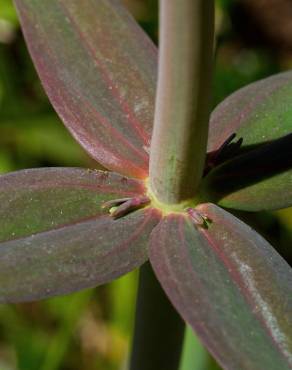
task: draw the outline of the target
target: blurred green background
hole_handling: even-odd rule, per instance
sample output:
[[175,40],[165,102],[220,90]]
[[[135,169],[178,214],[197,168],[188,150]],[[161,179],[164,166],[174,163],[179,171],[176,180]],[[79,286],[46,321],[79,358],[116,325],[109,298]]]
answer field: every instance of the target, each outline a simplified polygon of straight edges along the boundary
[[[110,370],[125,369],[133,324],[138,272],[133,272],[111,284],[79,293],[35,303],[0,306],[0,370],[92,370]],[[11,0],[1,0],[0,5],[0,174],[24,168],[48,166],[79,166],[96,168],[97,166],[71,138],[52,109],[41,87],[24,43],[14,8]],[[216,5],[216,62],[214,78],[214,106],[235,90],[253,81],[292,67],[292,4],[290,0],[217,0]],[[272,243],[288,262],[292,263],[292,209],[255,215],[240,213],[241,217],[254,227]],[[216,370],[220,369],[189,330],[186,338],[181,370]],[[157,43],[157,0],[123,0],[153,40]]]

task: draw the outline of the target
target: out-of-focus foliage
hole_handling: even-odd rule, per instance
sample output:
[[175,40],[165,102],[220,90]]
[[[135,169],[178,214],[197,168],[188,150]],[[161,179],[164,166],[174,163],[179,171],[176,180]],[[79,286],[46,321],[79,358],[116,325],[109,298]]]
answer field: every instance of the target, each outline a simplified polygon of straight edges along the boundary
[[6,21],[10,22],[16,26],[18,25],[18,19],[12,2],[10,1],[12,0],[2,0],[0,8],[0,17],[4,20],[8,20]]
[[[125,363],[133,321],[137,276],[134,272],[106,286],[60,298],[56,298],[36,303],[0,306],[0,370],[115,370],[120,368],[120,364]],[[48,166],[77,166],[92,167],[96,165],[80,148],[67,132],[53,111],[42,89],[29,57],[20,32],[16,14],[11,0],[0,0],[0,173],[24,168]],[[257,42],[251,42],[242,12],[248,9],[249,19],[258,21],[249,23],[257,35],[257,24],[268,10],[263,7],[259,13],[257,7],[248,7],[248,2],[237,0],[217,0],[217,30],[216,63],[214,78],[214,106],[235,90],[251,82],[288,68],[292,66],[292,51],[283,44],[276,44],[270,36],[272,32],[265,32],[265,36],[257,38]],[[275,246],[288,262],[292,263],[291,241],[292,221],[292,210],[288,209],[271,213],[250,214],[240,213],[241,218],[254,227]],[[219,370],[217,366],[194,336],[188,331],[181,370]],[[157,0],[123,0],[155,42],[157,42]],[[276,29],[275,23],[266,26]],[[277,22],[282,23],[279,16]]]

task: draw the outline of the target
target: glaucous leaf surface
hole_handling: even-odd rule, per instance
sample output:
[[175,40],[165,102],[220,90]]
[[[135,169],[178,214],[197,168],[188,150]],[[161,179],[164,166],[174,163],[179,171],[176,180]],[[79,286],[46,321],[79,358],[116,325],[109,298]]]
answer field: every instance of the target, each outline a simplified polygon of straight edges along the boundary
[[217,149],[231,134],[236,133],[238,138],[243,137],[243,142],[242,146],[246,152],[254,148],[261,144],[267,143],[292,133],[292,106],[291,102],[292,90],[292,71],[287,72],[281,73],[253,83],[237,91],[225,99],[213,112],[211,116],[209,129],[208,150],[209,152]]
[[230,214],[212,204],[202,204],[197,208],[211,220],[208,229],[197,227],[186,216],[175,214],[165,217],[155,229],[151,237],[150,260],[161,283],[173,304],[183,317],[194,329],[224,369],[240,370],[287,370],[292,368],[292,270],[277,252],[257,233]]
[[110,217],[109,212],[101,207],[102,203],[116,198],[133,197],[143,194],[144,188],[140,180],[134,180],[112,173],[69,168],[51,168],[19,171],[0,177],[0,228],[0,302],[15,302],[33,300],[66,293],[93,286],[107,282],[141,265],[147,258],[147,242],[151,231],[157,222],[157,212],[149,208],[137,211],[117,220]]
[[291,206],[292,204],[292,133],[287,135],[239,156],[220,165],[208,174],[201,184],[201,197],[225,207],[249,211],[274,210]]
[[146,177],[148,172],[148,150],[154,112],[154,102],[156,75],[156,49],[148,38],[123,7],[118,0],[82,0],[82,7],[79,0],[15,0],[25,37],[31,54],[46,91],[54,107],[74,137],[96,160],[109,169],[138,178]]

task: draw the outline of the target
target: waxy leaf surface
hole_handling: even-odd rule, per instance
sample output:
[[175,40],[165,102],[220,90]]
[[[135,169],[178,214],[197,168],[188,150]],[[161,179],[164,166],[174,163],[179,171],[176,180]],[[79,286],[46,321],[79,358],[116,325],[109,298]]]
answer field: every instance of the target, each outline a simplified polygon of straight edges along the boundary
[[72,134],[91,156],[107,168],[128,175],[139,178],[146,178],[148,171],[148,148],[152,128],[156,75],[156,49],[148,38],[123,7],[118,0],[42,0],[15,0],[24,33],[30,52],[46,91],[54,107]]
[[249,211],[270,210],[286,207],[292,205],[292,78],[292,72],[285,72],[254,83],[236,92],[226,99],[216,108],[211,117],[209,134],[208,151],[211,152],[217,149],[232,133],[236,133],[238,138],[242,138],[243,142],[240,150],[232,155],[230,160],[209,173],[202,185],[202,190],[205,198],[222,206]]
[[78,169],[53,168],[47,169],[26,170],[0,176],[0,225],[0,302],[16,302],[33,300],[66,293],[105,283],[141,265],[147,258],[147,242],[151,231],[157,222],[157,213],[149,208],[142,209],[116,220],[110,217],[109,212],[101,207],[103,202],[119,198],[140,196],[145,191],[142,182],[111,173]]
[[173,214],[165,217],[155,229],[151,236],[150,259],[157,276],[173,304],[183,317],[194,329],[225,370],[243,370],[287,370],[292,368],[292,270],[277,252],[257,233],[230,214],[212,204],[202,204],[197,209],[210,219],[209,229],[205,229],[194,225],[188,217]]

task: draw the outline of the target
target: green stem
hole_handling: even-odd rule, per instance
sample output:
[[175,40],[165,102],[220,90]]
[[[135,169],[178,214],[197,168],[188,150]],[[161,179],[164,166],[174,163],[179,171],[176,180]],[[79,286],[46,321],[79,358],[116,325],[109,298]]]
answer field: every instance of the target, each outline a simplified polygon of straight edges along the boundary
[[154,128],[151,145],[150,166],[150,186],[153,193],[160,202],[171,204],[177,204],[194,197],[203,173],[207,142],[211,76],[213,60],[214,14],[214,0],[160,0],[160,38],[158,82]]
[[136,309],[135,328],[131,361],[130,370],[178,370],[181,352],[184,332],[184,323],[169,301],[156,278],[149,263],[146,263],[140,270],[140,275]]

